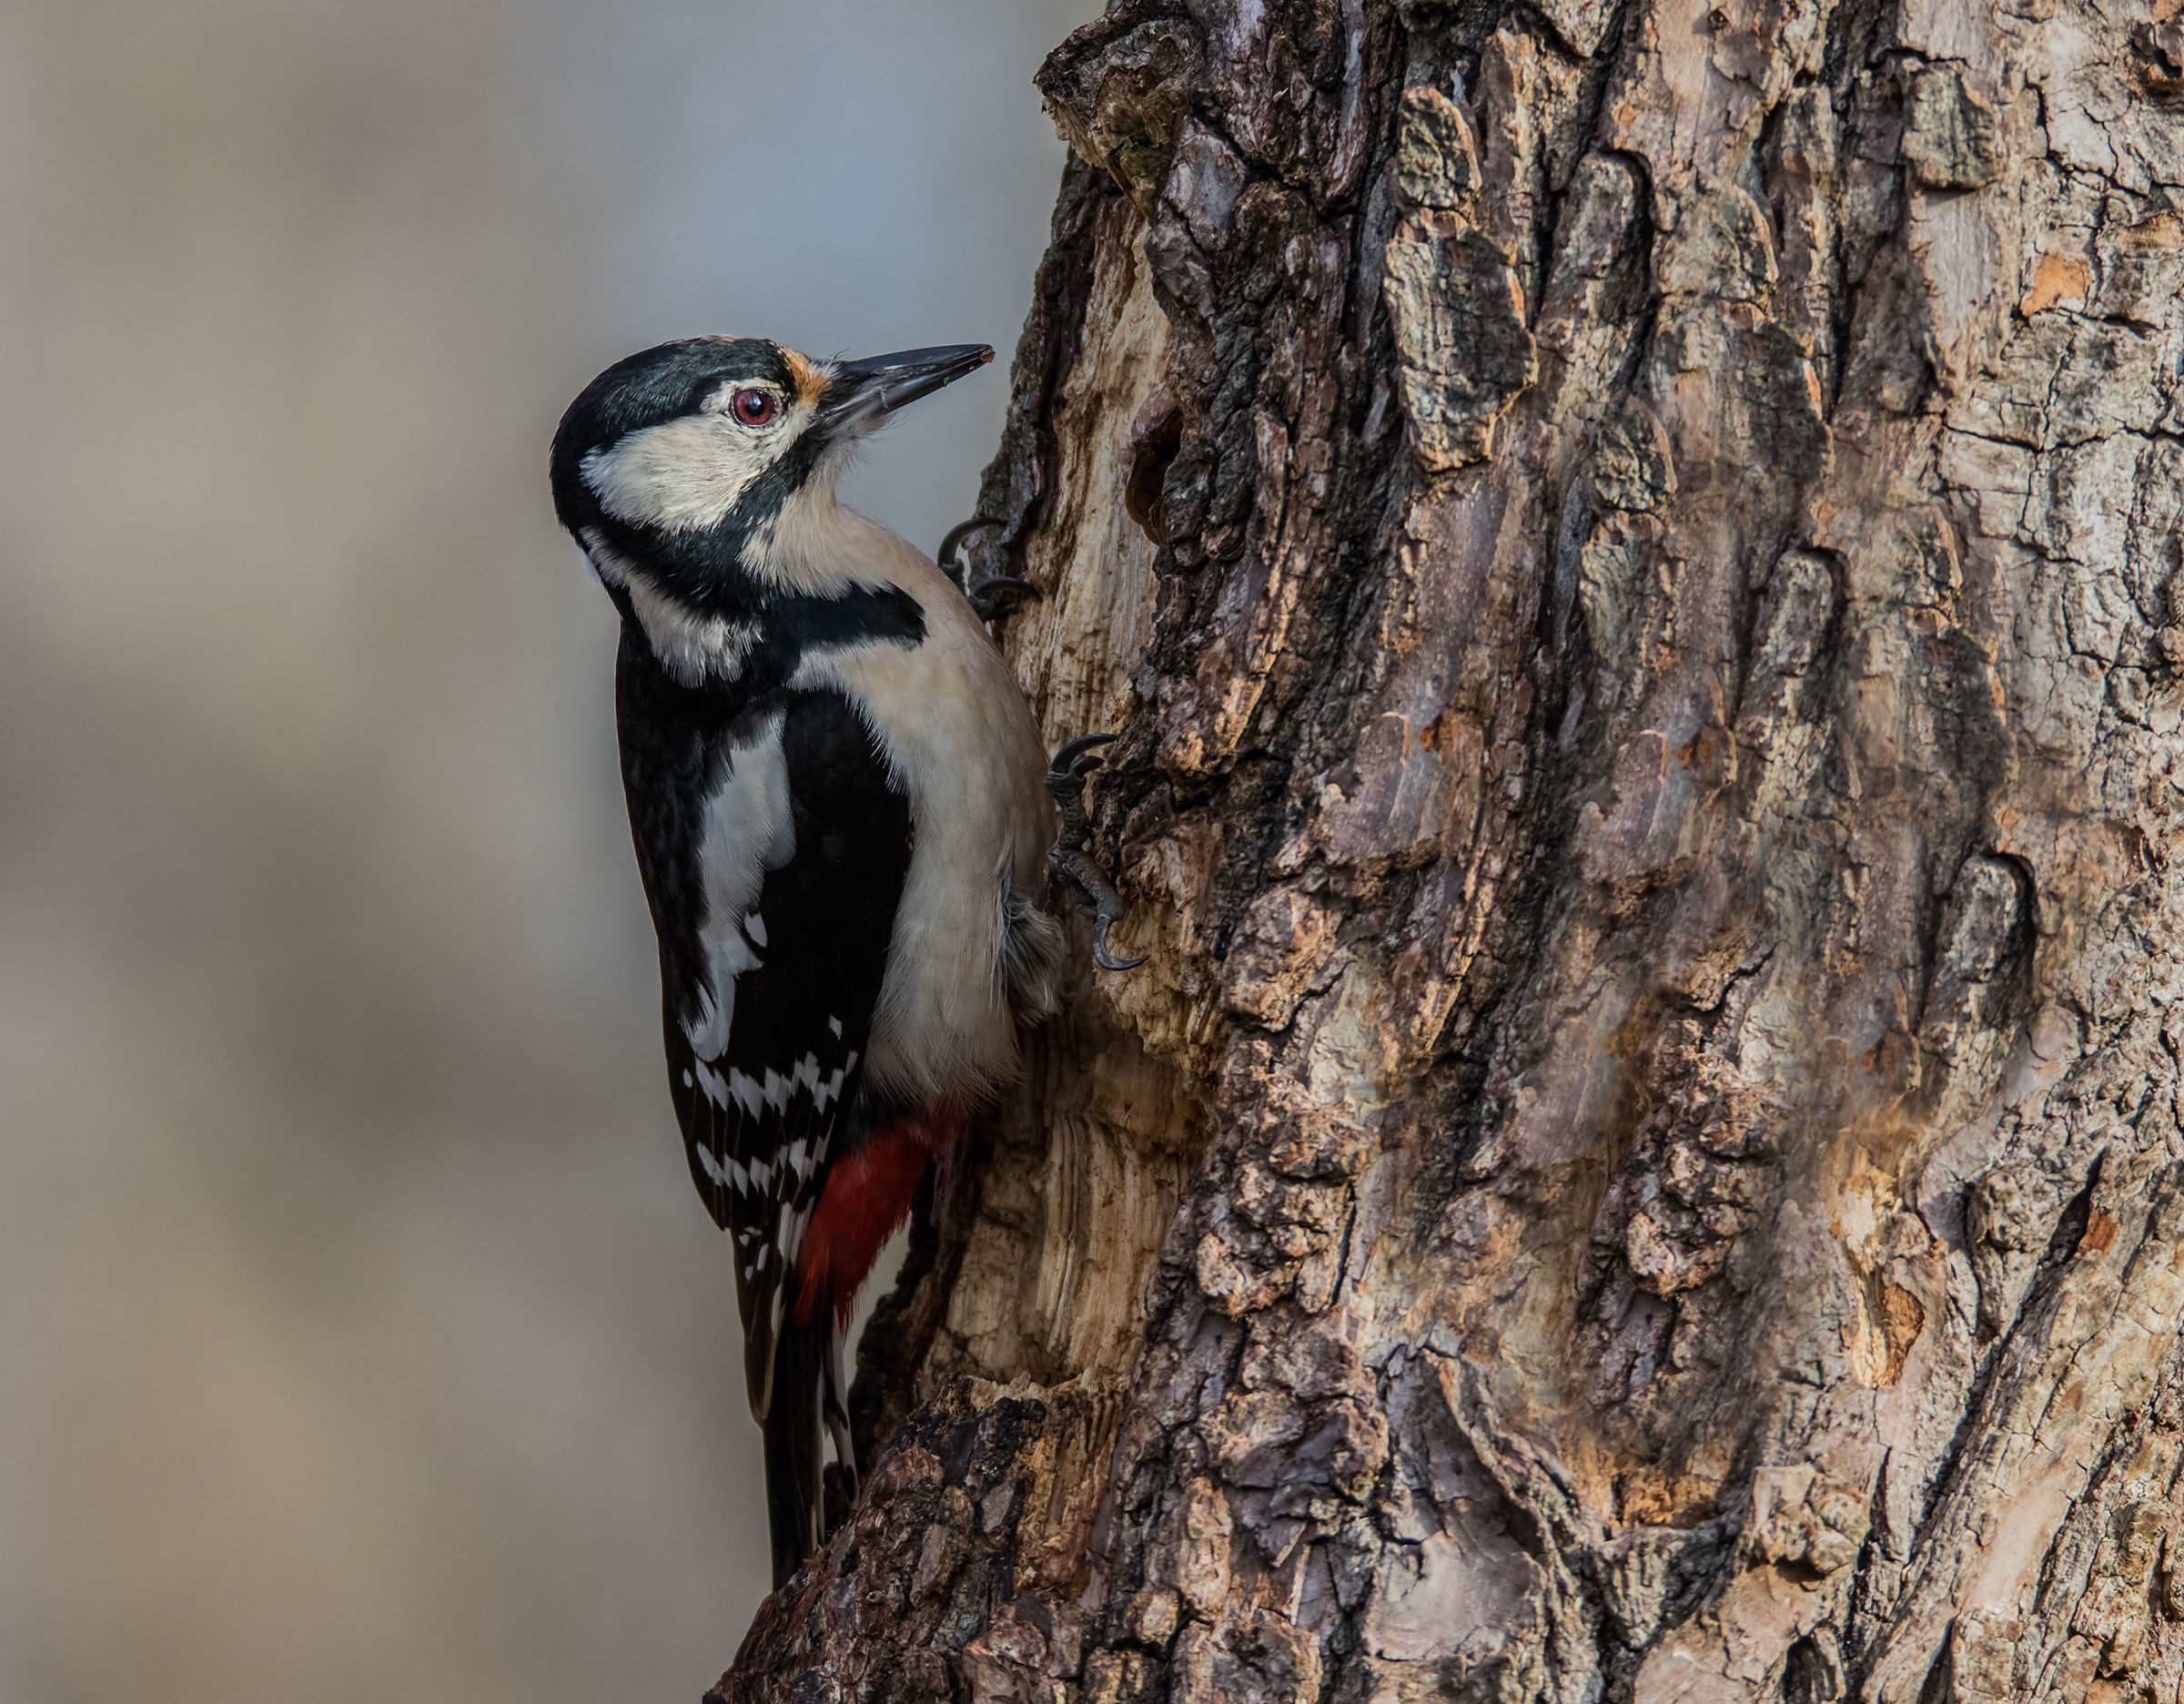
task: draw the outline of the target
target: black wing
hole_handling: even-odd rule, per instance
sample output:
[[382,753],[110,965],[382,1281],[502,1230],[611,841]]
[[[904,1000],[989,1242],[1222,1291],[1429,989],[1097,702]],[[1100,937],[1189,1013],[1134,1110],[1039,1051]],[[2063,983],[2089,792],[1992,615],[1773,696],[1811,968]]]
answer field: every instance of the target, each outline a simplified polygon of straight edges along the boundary
[[739,704],[678,686],[625,644],[618,688],[624,776],[638,855],[660,939],[669,1078],[695,1185],[716,1222],[733,1235],[751,1406],[763,1421],[770,1405],[775,1336],[796,1300],[789,1286],[797,1252],[856,1092],[912,842],[908,805],[854,708],[837,693],[782,693]]

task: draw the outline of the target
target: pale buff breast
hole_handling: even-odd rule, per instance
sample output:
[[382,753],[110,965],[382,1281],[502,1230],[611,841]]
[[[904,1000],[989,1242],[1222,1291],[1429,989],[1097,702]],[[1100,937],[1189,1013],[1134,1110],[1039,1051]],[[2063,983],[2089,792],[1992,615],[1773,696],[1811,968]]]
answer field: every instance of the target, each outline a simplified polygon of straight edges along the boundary
[[956,587],[929,559],[884,527],[828,503],[829,513],[784,514],[773,543],[783,578],[838,586],[845,577],[891,583],[912,593],[924,612],[927,632],[919,646],[874,643],[815,654],[805,661],[794,684],[841,689],[863,712],[911,802],[915,843],[868,1052],[867,1077],[881,1090],[926,1102],[966,1101],[1014,1077],[1018,1069],[1017,1017],[1009,999],[1003,953],[1011,893],[1037,894],[1057,816],[1042,783],[1047,758],[1031,710],[1001,656]]

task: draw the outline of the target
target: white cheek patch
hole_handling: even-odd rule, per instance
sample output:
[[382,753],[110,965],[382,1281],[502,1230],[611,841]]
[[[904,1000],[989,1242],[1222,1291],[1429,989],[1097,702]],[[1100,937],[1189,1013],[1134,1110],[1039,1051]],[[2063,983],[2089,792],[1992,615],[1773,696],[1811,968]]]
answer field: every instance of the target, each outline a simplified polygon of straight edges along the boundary
[[593,451],[581,462],[581,473],[607,512],[628,523],[675,532],[703,528],[723,520],[772,458],[774,431],[743,428],[718,414],[702,413],[682,417],[630,433],[611,446]]
[[753,481],[786,451],[810,422],[814,410],[794,403],[764,426],[747,427],[724,411],[701,411],[631,432],[613,444],[589,453],[579,466],[582,477],[607,512],[630,524],[675,532],[703,530],[725,521]]

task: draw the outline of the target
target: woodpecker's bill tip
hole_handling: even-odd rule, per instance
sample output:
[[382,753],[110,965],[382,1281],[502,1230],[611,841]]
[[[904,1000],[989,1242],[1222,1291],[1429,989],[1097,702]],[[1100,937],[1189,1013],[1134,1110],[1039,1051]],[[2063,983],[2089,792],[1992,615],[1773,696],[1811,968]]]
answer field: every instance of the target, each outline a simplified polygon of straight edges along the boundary
[[835,363],[832,388],[843,393],[832,411],[837,427],[865,424],[918,400],[974,371],[995,359],[993,347],[982,344],[922,348]]

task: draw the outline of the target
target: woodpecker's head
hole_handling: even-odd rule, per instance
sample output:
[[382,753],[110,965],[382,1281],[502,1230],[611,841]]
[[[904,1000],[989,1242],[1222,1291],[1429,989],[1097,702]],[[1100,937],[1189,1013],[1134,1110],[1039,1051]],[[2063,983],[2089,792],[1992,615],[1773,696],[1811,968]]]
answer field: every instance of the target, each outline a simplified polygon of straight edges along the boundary
[[852,361],[815,361],[763,338],[703,337],[666,343],[631,356],[608,368],[581,392],[562,417],[552,449],[552,485],[559,517],[606,575],[605,557],[665,568],[670,580],[682,578],[663,558],[732,566],[763,576],[774,534],[793,512],[814,503],[832,506],[834,487],[857,443],[894,411],[990,361],[994,350],[984,345],[928,348]]

